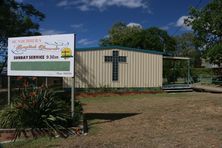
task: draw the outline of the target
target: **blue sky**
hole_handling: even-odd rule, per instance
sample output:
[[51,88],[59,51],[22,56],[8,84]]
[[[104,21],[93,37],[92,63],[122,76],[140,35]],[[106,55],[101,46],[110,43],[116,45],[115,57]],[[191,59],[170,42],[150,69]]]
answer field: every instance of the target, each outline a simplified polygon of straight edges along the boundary
[[33,4],[36,8],[45,13],[46,17],[44,21],[40,23],[40,29],[41,33],[47,35],[52,34],[73,33],[77,33],[77,47],[87,47],[98,46],[99,40],[107,35],[110,27],[115,23],[120,21],[127,24],[136,25],[134,24],[140,25],[144,28],[148,28],[154,26],[156,26],[165,30],[171,35],[175,35],[175,32],[179,28],[181,28],[176,34],[177,35],[190,30],[191,29],[183,24],[183,20],[188,15],[188,11],[191,6],[198,6],[200,8],[207,4],[211,0],[16,0],[21,2]]

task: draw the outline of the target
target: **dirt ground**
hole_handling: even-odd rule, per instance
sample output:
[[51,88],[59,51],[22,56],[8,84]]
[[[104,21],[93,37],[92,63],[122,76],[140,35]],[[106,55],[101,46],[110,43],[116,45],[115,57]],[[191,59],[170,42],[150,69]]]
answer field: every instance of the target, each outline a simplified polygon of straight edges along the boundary
[[[145,147],[162,147],[166,148],[171,147],[215,147],[222,147],[222,94],[199,93],[192,92],[191,93],[151,94],[145,94],[125,96],[103,97],[89,98],[80,100],[85,104],[84,106],[85,112],[88,119],[89,131],[88,135],[76,136],[52,142],[48,141],[38,143],[38,147],[79,147],[83,148],[100,147],[127,147],[132,148],[136,147],[140,148]],[[23,143],[24,148],[27,145]]]

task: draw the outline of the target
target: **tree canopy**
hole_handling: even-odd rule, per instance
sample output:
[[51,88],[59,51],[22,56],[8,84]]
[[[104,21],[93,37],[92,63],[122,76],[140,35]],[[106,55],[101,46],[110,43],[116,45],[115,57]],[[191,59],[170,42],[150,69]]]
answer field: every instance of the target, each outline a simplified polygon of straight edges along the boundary
[[196,67],[200,67],[201,65],[201,52],[195,44],[195,40],[194,40],[195,38],[193,33],[191,32],[187,33],[186,33],[176,36],[175,35],[176,45],[176,53],[178,56],[189,57],[191,58],[191,62],[192,66]]
[[221,30],[222,24],[222,0],[211,0],[206,6],[201,9],[191,8],[190,11],[190,17],[184,22],[188,25],[192,26],[196,39],[196,45],[206,52],[204,52],[206,59],[207,59],[212,63],[219,65],[220,65],[222,61],[221,56],[217,56],[213,54],[220,53],[221,53],[222,47],[222,28]]
[[36,35],[41,34],[38,32],[39,26],[38,21],[42,21],[44,18],[45,17],[43,13],[34,8],[31,4],[28,4],[20,3],[14,0],[1,0],[0,3],[0,38],[3,39],[8,37],[19,36],[23,36]]
[[[0,0],[0,51],[6,54],[7,50],[7,41],[8,37],[24,36],[39,35],[40,35],[40,32],[38,31],[39,27],[39,21],[42,21],[45,17],[45,15],[30,4],[28,4],[20,3],[14,0]],[[3,69],[3,67],[7,65],[6,64],[7,59],[5,58],[3,63],[0,69],[0,73],[2,73]]]
[[141,27],[137,26],[128,26],[125,24],[120,22],[113,25],[111,29],[109,30],[108,35],[108,36],[100,40],[100,45],[103,46],[109,46],[116,45],[129,47],[136,48],[140,48],[145,49],[154,50],[165,51],[163,50],[170,51],[174,51],[176,48],[176,44],[175,40],[171,37],[169,36],[167,32],[156,27],[152,27],[147,29],[142,29]]

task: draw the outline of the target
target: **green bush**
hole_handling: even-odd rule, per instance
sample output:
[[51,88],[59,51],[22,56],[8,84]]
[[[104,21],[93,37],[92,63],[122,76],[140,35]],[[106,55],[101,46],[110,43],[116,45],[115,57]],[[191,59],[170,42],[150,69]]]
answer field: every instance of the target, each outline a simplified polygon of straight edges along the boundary
[[164,59],[163,66],[163,79],[164,77],[166,81],[162,83],[167,84],[171,84],[171,83],[173,84],[177,82],[178,82],[179,78],[183,78],[184,80],[183,84],[184,83],[188,83],[186,82],[187,80],[187,76],[188,68],[187,61],[179,60],[172,60]]
[[213,74],[213,69],[207,68],[192,68],[191,71],[191,75],[194,76],[212,76]]
[[7,107],[0,112],[0,127],[5,128],[16,128],[15,135],[15,139],[23,133],[25,128],[29,128],[34,132],[46,134],[49,136],[55,136],[55,134],[59,134],[62,137],[67,137],[70,131],[69,131],[68,127],[73,126],[73,119],[76,124],[81,117],[82,109],[81,104],[77,101],[75,109],[76,110],[74,119],[71,118],[70,106],[60,99],[56,97],[54,92],[44,87],[35,88],[34,86],[30,88],[26,87],[22,89],[20,94],[13,102],[11,107]]
[[192,68],[191,71],[191,76],[194,82],[199,82],[203,80],[200,80],[204,78],[206,79],[210,79],[207,81],[210,81],[211,77],[212,77],[214,72],[213,73],[213,69],[207,68]]

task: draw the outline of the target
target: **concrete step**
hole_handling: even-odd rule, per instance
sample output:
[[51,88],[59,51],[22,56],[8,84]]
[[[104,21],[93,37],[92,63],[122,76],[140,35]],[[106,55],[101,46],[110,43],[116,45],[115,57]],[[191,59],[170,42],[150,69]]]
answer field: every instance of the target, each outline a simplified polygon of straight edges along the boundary
[[193,85],[193,89],[196,91],[201,92],[205,92],[218,93],[222,93],[222,87],[209,86],[201,85]]
[[166,89],[163,91],[168,92],[170,93],[171,92],[192,92],[194,90],[191,88],[187,89]]

